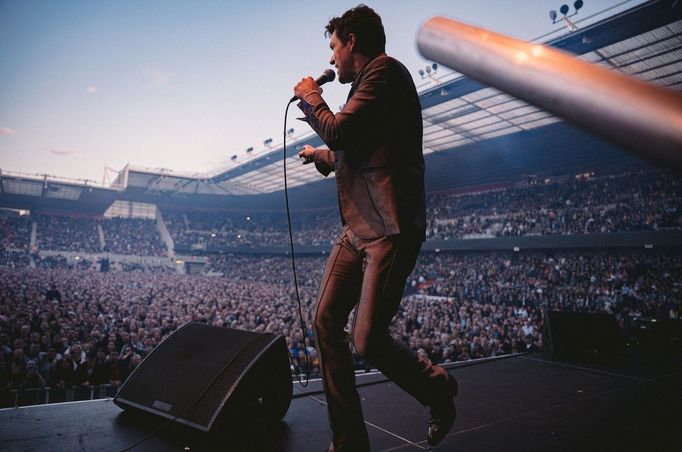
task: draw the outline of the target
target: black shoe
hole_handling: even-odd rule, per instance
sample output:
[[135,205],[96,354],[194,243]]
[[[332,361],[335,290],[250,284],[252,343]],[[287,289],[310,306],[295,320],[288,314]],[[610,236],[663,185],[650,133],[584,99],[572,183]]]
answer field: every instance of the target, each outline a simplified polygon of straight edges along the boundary
[[456,380],[448,374],[448,391],[445,397],[437,402],[431,405],[431,417],[429,423],[427,435],[428,444],[433,447],[440,443],[449,432],[456,418],[456,409],[453,398],[458,394],[458,384]]

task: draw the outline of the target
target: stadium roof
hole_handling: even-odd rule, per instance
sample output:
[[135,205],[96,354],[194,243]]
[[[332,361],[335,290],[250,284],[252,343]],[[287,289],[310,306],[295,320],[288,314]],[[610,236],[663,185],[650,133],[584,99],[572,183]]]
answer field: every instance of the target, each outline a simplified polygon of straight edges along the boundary
[[[547,44],[578,55],[583,59],[678,91],[682,90],[682,23],[680,7],[672,8],[668,0],[643,5],[553,41]],[[420,98],[423,109],[425,155],[508,135],[518,134],[560,122],[559,118],[493,88],[483,86],[461,75],[421,93]],[[280,148],[265,156],[229,170],[211,179],[213,183],[228,181],[234,184],[231,190],[251,189],[255,192],[270,192],[282,189],[282,165]],[[288,152],[289,187],[307,183],[320,178],[318,174],[301,165],[295,150],[303,144],[322,145],[318,137],[309,136],[292,144],[293,151]],[[546,141],[538,143],[539,146],[554,146],[551,134],[547,134]]]
[[[525,174],[578,167],[582,164],[604,165],[635,158],[618,149],[570,126],[555,116],[454,72],[441,80],[438,84],[420,93],[424,125],[424,147],[427,169],[427,191],[433,191],[490,183]],[[226,196],[235,204],[248,204],[254,196],[267,200],[283,189],[282,167],[283,147],[279,145],[248,153],[246,161],[235,161],[230,168],[213,175],[192,175],[161,169],[147,169],[127,165],[109,188],[88,182],[68,181],[41,175],[0,174],[0,205],[15,207],[25,202],[48,206],[75,204],[103,211],[115,198],[170,204],[224,206]],[[661,0],[647,3],[545,43],[577,55],[583,59],[682,92],[682,3],[675,0]],[[302,145],[322,146],[322,141],[313,133],[292,139],[286,154],[288,184],[291,188],[322,180],[317,172],[301,164],[296,154]],[[326,180],[318,183],[333,197],[333,185]]]

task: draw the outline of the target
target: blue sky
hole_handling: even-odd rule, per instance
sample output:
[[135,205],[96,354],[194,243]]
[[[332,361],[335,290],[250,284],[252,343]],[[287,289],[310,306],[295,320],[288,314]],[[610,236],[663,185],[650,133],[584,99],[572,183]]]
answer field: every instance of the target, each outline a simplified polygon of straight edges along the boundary
[[[190,173],[212,173],[225,165],[232,154],[242,158],[247,147],[261,149],[265,138],[281,141],[283,113],[294,84],[305,75],[317,76],[329,66],[330,51],[322,30],[329,19],[358,3],[349,1],[242,2],[220,1],[74,1],[0,0],[0,169],[101,181],[105,165],[120,171],[126,163]],[[561,1],[535,0],[448,0],[380,0],[368,3],[382,16],[387,34],[387,52],[401,60],[412,71],[418,84],[422,83],[416,71],[429,63],[418,55],[414,38],[421,23],[432,15],[444,15],[528,40],[562,27],[551,24],[547,11],[561,7]],[[575,21],[620,4],[623,0],[584,0],[584,5]],[[343,103],[349,87],[335,82],[325,87],[324,95],[333,110]],[[594,19],[599,19],[639,4],[643,1],[632,0]],[[298,134],[308,132],[303,124],[292,119],[288,123]]]

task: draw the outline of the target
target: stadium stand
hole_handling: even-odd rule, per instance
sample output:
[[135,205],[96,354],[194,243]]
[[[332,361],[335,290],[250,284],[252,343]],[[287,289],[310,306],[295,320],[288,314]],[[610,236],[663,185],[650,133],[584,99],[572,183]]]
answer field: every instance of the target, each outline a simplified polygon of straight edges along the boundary
[[36,215],[34,220],[37,225],[37,245],[39,249],[59,251],[75,251],[95,253],[101,251],[101,245],[98,232],[100,220],[89,218],[81,218],[50,215]]
[[152,256],[161,256],[167,251],[160,237],[154,220],[114,218],[103,221],[102,226],[105,245],[105,250],[113,253],[122,254]]
[[[476,193],[433,194],[428,199],[429,213],[428,239],[443,240],[508,236],[559,235],[655,230],[680,230],[682,226],[682,188],[676,176],[660,171],[650,171],[597,177],[586,175],[526,180],[508,187]],[[285,212],[263,212],[243,210],[234,212],[200,213],[173,213],[164,215],[177,246],[192,248],[260,247],[264,245],[283,246],[289,244]],[[301,245],[330,245],[338,232],[338,211],[334,208],[324,210],[296,211],[293,219],[294,243]]]

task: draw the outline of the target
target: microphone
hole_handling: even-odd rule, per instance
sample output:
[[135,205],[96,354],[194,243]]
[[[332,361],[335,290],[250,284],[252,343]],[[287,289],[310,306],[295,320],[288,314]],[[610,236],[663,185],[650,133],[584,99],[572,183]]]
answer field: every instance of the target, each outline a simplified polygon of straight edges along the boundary
[[[318,86],[320,86],[328,82],[330,82],[334,80],[336,75],[334,71],[330,69],[326,69],[315,81]],[[295,95],[290,99],[290,103],[295,101],[298,99]]]

